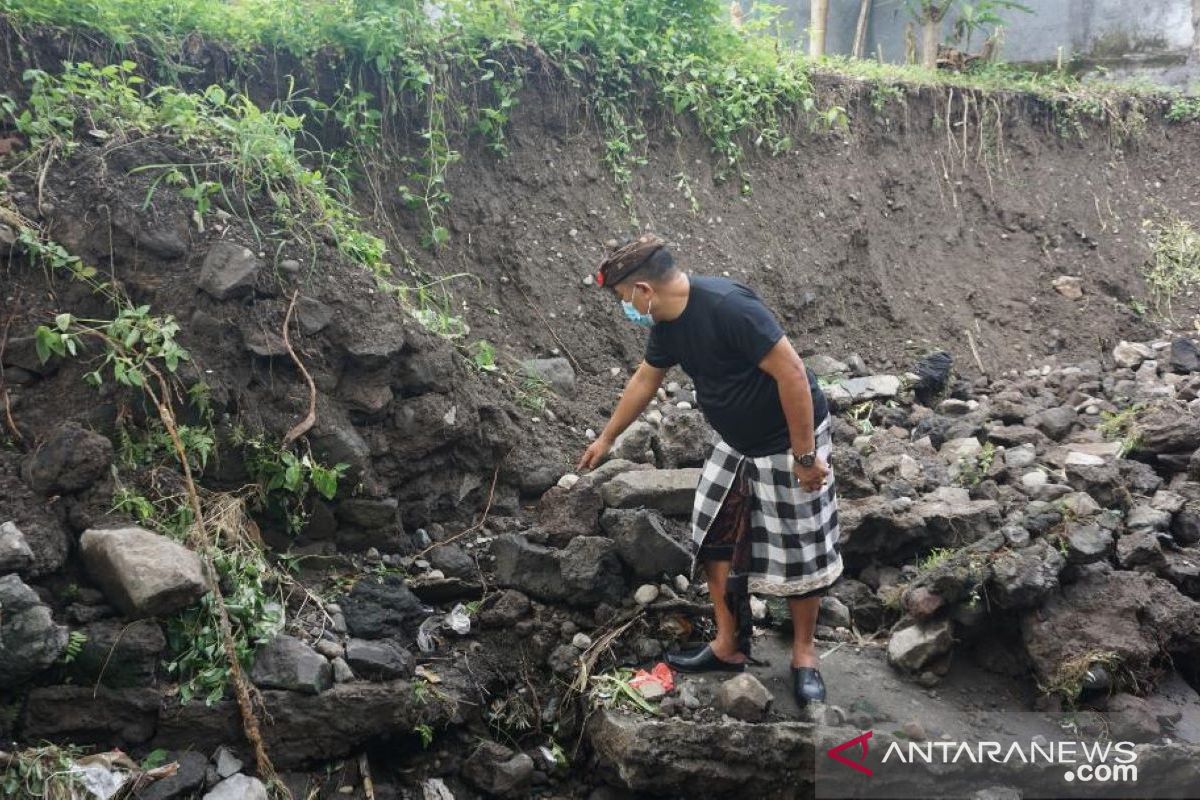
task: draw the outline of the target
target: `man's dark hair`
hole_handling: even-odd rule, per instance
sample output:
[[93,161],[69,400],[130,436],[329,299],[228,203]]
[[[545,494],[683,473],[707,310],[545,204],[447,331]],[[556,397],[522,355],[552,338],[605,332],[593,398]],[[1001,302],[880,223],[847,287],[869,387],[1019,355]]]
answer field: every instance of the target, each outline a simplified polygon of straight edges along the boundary
[[664,280],[673,276],[677,270],[673,256],[668,248],[664,246],[656,251],[640,266],[621,279],[621,282],[642,280],[655,282]]

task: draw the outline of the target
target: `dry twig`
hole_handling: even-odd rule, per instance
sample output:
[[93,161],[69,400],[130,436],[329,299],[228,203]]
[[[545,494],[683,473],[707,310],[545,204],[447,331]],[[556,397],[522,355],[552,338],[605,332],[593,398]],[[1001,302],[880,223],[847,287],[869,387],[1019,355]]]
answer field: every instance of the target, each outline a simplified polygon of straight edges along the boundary
[[283,344],[305,380],[308,387],[309,402],[308,411],[305,417],[288,431],[284,438],[282,446],[286,448],[293,442],[312,428],[316,421],[316,389],[314,381],[290,343],[289,334],[290,321],[296,304],[299,292],[294,291],[285,316],[282,334]]

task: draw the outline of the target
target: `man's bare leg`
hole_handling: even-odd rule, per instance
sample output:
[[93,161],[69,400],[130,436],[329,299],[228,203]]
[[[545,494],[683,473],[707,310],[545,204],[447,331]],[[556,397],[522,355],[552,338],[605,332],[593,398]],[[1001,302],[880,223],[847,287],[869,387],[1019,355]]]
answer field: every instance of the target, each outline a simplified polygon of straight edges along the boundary
[[793,624],[793,651],[791,665],[795,667],[820,667],[814,640],[815,628],[820,606],[821,596],[815,596],[802,599],[789,599],[789,607]]
[[705,565],[709,595],[713,604],[717,633],[715,640],[709,644],[713,653],[719,658],[730,663],[742,663],[746,657],[737,649],[737,623],[735,614],[728,606],[725,601],[726,582],[731,568],[731,561],[707,561]]

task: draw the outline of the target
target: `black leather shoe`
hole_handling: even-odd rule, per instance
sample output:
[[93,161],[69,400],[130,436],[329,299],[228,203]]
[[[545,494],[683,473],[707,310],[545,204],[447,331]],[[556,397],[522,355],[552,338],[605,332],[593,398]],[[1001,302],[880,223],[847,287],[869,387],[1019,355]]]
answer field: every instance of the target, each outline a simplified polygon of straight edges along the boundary
[[685,672],[722,671],[727,672],[743,672],[745,668],[745,663],[734,663],[722,660],[713,653],[710,645],[706,645],[696,653],[668,653],[665,658],[667,664],[677,670]]
[[792,671],[794,695],[797,704],[802,707],[811,702],[824,702],[826,698],[826,691],[819,669],[810,667],[792,667]]

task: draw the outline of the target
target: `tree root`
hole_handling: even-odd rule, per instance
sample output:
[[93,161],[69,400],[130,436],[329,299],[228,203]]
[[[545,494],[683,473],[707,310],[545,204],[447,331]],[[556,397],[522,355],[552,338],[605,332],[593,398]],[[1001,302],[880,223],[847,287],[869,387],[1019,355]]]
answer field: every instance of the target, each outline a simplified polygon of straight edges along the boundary
[[305,380],[308,387],[308,411],[305,417],[288,431],[283,440],[282,446],[285,448],[312,428],[316,421],[316,389],[314,381],[290,343],[289,334],[290,323],[299,294],[298,290],[293,292],[285,317],[282,334],[283,342],[290,356]]

